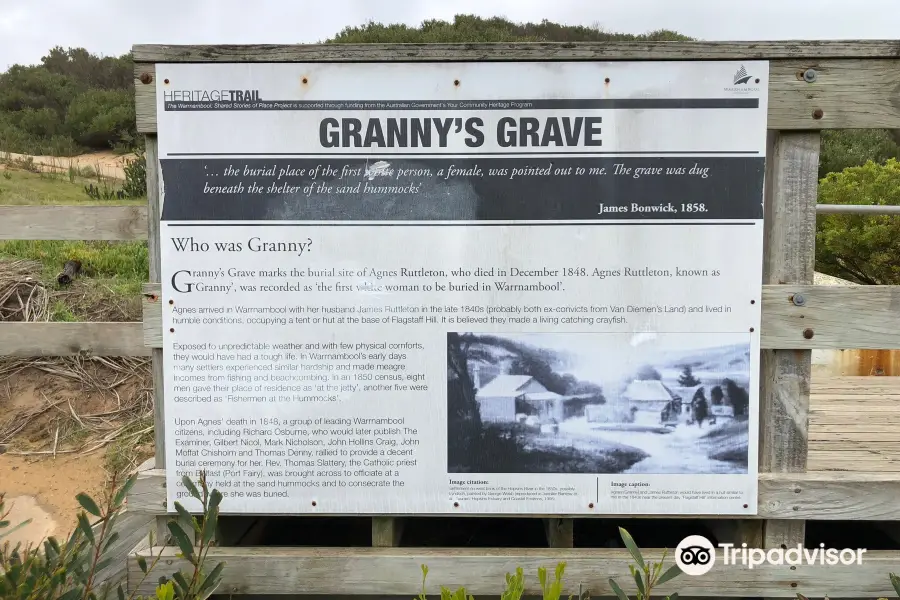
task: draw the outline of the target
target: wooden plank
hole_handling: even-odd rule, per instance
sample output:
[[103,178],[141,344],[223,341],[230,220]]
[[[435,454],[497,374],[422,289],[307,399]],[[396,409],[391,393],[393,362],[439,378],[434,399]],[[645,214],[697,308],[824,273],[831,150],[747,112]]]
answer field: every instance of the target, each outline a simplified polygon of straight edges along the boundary
[[150,349],[145,346],[143,325],[139,322],[3,322],[0,325],[0,355],[22,357],[87,355],[102,356],[150,356]]
[[894,376],[830,376],[819,379],[814,379],[810,387],[818,394],[825,395],[835,393],[842,396],[855,395],[865,395],[884,392],[895,394],[900,394],[900,377]]
[[[772,130],[804,130],[878,128],[900,128],[900,60],[846,60],[820,61],[811,59],[807,61],[779,61],[770,64],[768,128]],[[814,83],[806,83],[802,75],[809,68],[816,70],[817,78]]]
[[[765,188],[765,254],[763,262],[763,282],[767,284],[811,284],[814,280],[815,209],[818,178],[818,165],[821,142],[819,133],[789,133],[769,131]],[[761,370],[759,465],[762,472],[793,473],[805,471],[807,466],[811,367],[811,350],[776,350],[762,351]],[[796,520],[768,520],[763,527],[763,548],[792,547],[805,542],[805,522]]]
[[[158,147],[158,138],[154,135],[145,135],[145,150],[148,203],[148,248],[149,276],[151,280],[159,280],[161,276],[160,230],[161,206],[162,199]],[[155,451],[154,462],[157,469],[166,469],[166,459],[163,353],[161,347],[157,346],[151,350],[151,378],[153,387],[154,431]],[[167,526],[168,518],[160,515],[156,521],[157,537],[165,543],[171,542],[171,536]],[[194,533],[189,524],[181,523],[184,531],[190,535]],[[145,304],[158,300],[145,294]],[[165,494],[162,503],[165,505]]]
[[0,220],[3,224],[0,234],[0,240],[140,240],[147,238],[147,210],[145,206],[104,205],[100,206],[68,206],[64,205],[42,206],[0,206]]
[[372,517],[372,547],[395,547],[399,546],[404,524],[402,518],[386,517]]
[[813,381],[812,388],[820,394],[825,395],[833,393],[843,396],[861,395],[865,396],[875,393],[886,393],[892,395],[900,395],[900,376],[881,376],[875,375],[842,377],[829,375]]
[[156,97],[155,64],[141,64],[135,63],[134,69],[135,104],[136,112],[136,127],[138,133],[153,134],[157,133],[157,125],[156,114],[157,110]]
[[[95,579],[99,582],[109,582],[114,586],[125,581],[127,575],[127,559],[136,549],[143,550],[148,546],[140,546],[143,540],[147,539],[151,528],[155,526],[153,515],[137,513],[125,509],[119,515],[115,523],[114,531],[119,535],[106,550],[106,556],[112,558],[113,562],[97,573]],[[95,526],[94,531],[98,534],[99,527]],[[110,539],[109,534],[106,539]]]
[[816,414],[815,420],[818,425],[830,426],[838,428],[848,423],[855,425],[869,428],[873,426],[881,426],[887,429],[891,428],[895,431],[900,431],[900,414],[880,412],[868,413],[865,409],[861,409],[857,412],[820,412]]
[[397,62],[569,60],[737,60],[792,58],[822,59],[829,58],[894,58],[900,55],[900,40],[780,40],[776,41],[686,41],[655,42],[651,41],[490,43],[423,44],[289,44],[219,45],[178,45],[134,44],[132,49],[135,63],[197,62],[368,62],[391,61]]
[[[770,349],[870,348],[900,348],[900,336],[895,334],[900,328],[900,286],[861,286],[853,288],[842,288],[831,286],[792,285],[768,285],[763,287],[761,304],[762,314],[761,343],[763,348]],[[168,300],[144,302],[143,318],[146,344],[150,347],[159,348],[162,343],[162,307]],[[143,293],[159,296],[161,286],[157,283],[144,284]],[[804,306],[797,306],[789,299],[796,294],[803,295],[805,302]],[[813,329],[813,337],[809,340],[803,335],[806,329]],[[846,318],[849,311],[854,315],[853,319]]]
[[[854,128],[900,128],[900,60],[895,57],[890,59],[829,59],[819,58],[775,60],[770,63],[770,73],[768,111],[768,128],[783,130],[808,130]],[[157,132],[155,66],[147,63],[135,65],[136,114],[138,131],[144,133]],[[803,73],[811,67],[817,71],[817,80],[808,84],[803,78]],[[332,52],[346,50],[346,45],[329,46]],[[379,54],[371,49],[365,49],[367,59]],[[406,60],[406,55],[399,55],[387,60]],[[344,61],[358,61],[351,52]],[[738,55],[738,59],[752,59],[753,55]],[[149,83],[143,84],[141,78],[145,74]],[[313,57],[306,57],[305,61],[314,61]],[[512,58],[508,60],[527,60],[524,58]]]
[[[872,349],[894,348],[898,341],[897,331],[900,324],[900,286],[868,286],[852,287],[830,286],[783,286],[776,288],[766,286],[763,291],[762,304],[764,319],[762,330],[768,348],[789,349],[835,348]],[[802,295],[803,303],[800,307],[790,300]]]
[[759,481],[759,498],[760,516],[794,519],[825,520],[900,520],[900,504],[896,500],[900,495],[900,474],[879,472],[859,473],[824,472],[809,472],[801,474],[761,474]]
[[558,518],[548,518],[543,520],[546,535],[549,547],[554,548],[570,548],[574,547],[574,519]]
[[[156,137],[147,135],[145,139],[145,150],[148,198],[148,258],[150,279],[157,280],[161,277],[161,263],[159,233],[161,211],[160,204],[160,184],[158,160],[158,141]],[[151,375],[153,383],[155,438],[155,467],[161,469],[165,468],[164,402],[163,403],[164,381],[161,344],[155,346],[151,354]],[[158,287],[155,292],[144,291],[144,306],[153,305],[159,308]],[[145,307],[143,322],[145,335],[148,324]],[[161,311],[156,311],[160,316],[160,321],[156,328],[161,336]]]
[[824,455],[819,451],[811,449],[807,460],[810,467],[825,472],[829,472],[849,474],[855,474],[862,468],[869,468],[890,474],[900,473],[897,462],[888,460],[878,455],[871,455],[862,452],[837,454],[832,452]]
[[851,416],[856,417],[862,407],[868,413],[881,413],[887,415],[895,415],[900,414],[900,396],[888,389],[880,393],[860,394],[855,396],[829,395],[816,394],[816,401],[820,404],[811,408],[811,414],[839,414],[845,417]]
[[855,377],[825,378],[811,384],[811,404],[809,420],[809,440],[808,469],[819,471],[854,471],[900,473],[900,377],[872,377]]
[[862,445],[868,443],[874,443],[875,445],[894,444],[900,444],[896,439],[897,433],[893,434],[894,439],[887,443],[883,441],[885,436],[883,431],[867,431],[865,427],[860,431],[855,430],[851,432],[843,431],[832,432],[830,428],[823,428],[813,427],[812,419],[809,435],[810,445],[810,450],[817,449],[823,449],[829,445],[839,444],[837,445],[851,446]]
[[[142,305],[142,325],[144,337],[144,342],[147,347],[161,350],[162,346],[162,318],[163,302],[168,302],[168,300],[163,300],[161,296],[161,287],[159,283],[144,283],[142,287],[143,300]],[[162,365],[160,356],[160,366]],[[163,467],[158,465],[159,469]]]
[[[785,473],[759,474],[759,512],[755,519],[805,519],[813,517],[818,520],[900,520],[900,504],[896,500],[900,495],[900,473],[872,473],[813,472],[809,473]],[[165,496],[165,471],[156,469],[142,472],[128,496],[128,511],[159,515],[166,515]],[[529,517],[560,521],[582,518],[608,518],[616,516],[604,515],[535,515]],[[380,522],[379,527],[386,527],[386,522],[408,516],[424,516],[446,517],[446,514],[421,514],[417,515],[391,515]],[[520,515],[465,514],[457,518],[516,517]],[[692,516],[688,518],[730,520],[728,516],[714,515]],[[669,515],[641,515],[641,518],[667,518]],[[386,545],[386,534],[378,537],[382,541],[375,545]],[[227,499],[222,506],[223,514],[228,514]],[[333,516],[360,516],[349,514]]]
[[[505,576],[520,565],[525,573],[525,596],[541,596],[536,570],[542,566],[551,571],[560,562],[565,562],[564,594],[576,593],[579,588],[589,590],[592,597],[614,596],[609,585],[610,576],[629,594],[634,594],[634,584],[627,567],[633,562],[627,550],[594,549],[370,548],[211,548],[206,564],[226,563],[219,593],[246,595],[383,595],[416,596],[421,590],[420,564],[428,567],[427,594],[439,594],[439,585],[455,589],[463,584],[474,597],[499,595],[505,587]],[[677,591],[683,597],[761,596],[795,598],[798,591],[812,597],[881,597],[894,595],[888,576],[900,561],[900,551],[867,551],[859,565],[800,564],[796,566],[763,564],[751,569],[741,563],[725,565],[718,560],[710,572],[698,577],[682,575],[658,588],[659,598]],[[178,548],[167,548],[157,569],[138,590],[138,594],[152,594],[157,577],[188,567],[188,563],[177,557]],[[129,559],[129,583],[136,583],[142,576],[135,556]],[[647,561],[661,561],[662,550],[643,550]],[[670,551],[665,561],[665,567],[675,564]],[[148,559],[150,552],[141,552]]]

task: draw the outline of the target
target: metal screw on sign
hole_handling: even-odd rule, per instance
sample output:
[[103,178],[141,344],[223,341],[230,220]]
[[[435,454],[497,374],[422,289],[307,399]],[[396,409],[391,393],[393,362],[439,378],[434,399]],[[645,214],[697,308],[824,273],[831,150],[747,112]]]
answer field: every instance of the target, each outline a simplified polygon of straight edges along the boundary
[[808,83],[814,83],[817,79],[817,72],[813,69],[807,69],[803,74],[804,80]]
[[803,306],[805,303],[805,299],[802,294],[794,294],[792,297],[792,301],[794,305],[799,306]]

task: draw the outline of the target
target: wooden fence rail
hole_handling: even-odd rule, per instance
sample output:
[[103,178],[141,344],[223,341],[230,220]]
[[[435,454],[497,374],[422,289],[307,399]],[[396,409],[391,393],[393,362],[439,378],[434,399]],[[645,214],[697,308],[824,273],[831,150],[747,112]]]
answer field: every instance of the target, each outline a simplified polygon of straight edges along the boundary
[[[896,332],[900,326],[900,286],[862,286],[858,288],[806,285],[768,285],[763,287],[760,298],[762,311],[761,348],[802,350],[825,349],[892,349],[900,346]],[[151,348],[160,348],[162,343],[161,321],[163,307],[159,299],[159,284],[144,285],[143,322],[117,322],[3,323],[0,329],[0,354],[15,356],[64,356],[90,354],[101,356],[149,356]],[[848,314],[854,314],[854,320],[847,320]]]

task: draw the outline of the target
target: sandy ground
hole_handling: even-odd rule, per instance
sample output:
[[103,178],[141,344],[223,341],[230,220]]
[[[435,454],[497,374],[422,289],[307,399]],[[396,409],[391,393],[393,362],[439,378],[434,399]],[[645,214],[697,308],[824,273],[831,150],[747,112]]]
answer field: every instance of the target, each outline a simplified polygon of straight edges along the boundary
[[[0,379],[0,433],[24,422],[28,423],[6,446],[0,445],[0,492],[5,494],[6,509],[11,509],[10,522],[13,526],[31,518],[33,522],[15,533],[12,541],[39,543],[50,534],[65,539],[74,528],[81,509],[75,495],[86,492],[102,506],[108,480],[106,446],[84,455],[81,450],[86,440],[79,438],[71,419],[72,411],[84,420],[95,414],[110,414],[118,405],[117,392],[123,400],[133,393],[134,384],[125,383],[112,390],[98,390],[85,387],[81,381],[29,368]],[[59,430],[57,456],[52,455],[53,439]]]
[[[73,157],[31,156],[35,164],[39,165],[45,171],[67,171],[69,166],[84,167],[91,167],[102,176],[125,180],[124,168],[125,160],[132,160],[136,157],[132,154],[118,155],[110,151],[101,151]],[[28,155],[4,152],[0,151],[0,158],[8,157],[13,160],[27,159]]]
[[20,541],[24,543],[38,543],[50,534],[61,540],[66,538],[76,525],[80,507],[74,496],[84,491],[100,502],[104,489],[105,472],[103,466],[103,451],[86,456],[61,455],[56,458],[36,459],[5,454],[0,455],[0,490],[5,493],[6,508],[11,510],[8,519],[13,526],[32,518],[32,523],[13,533],[8,540],[13,544]]

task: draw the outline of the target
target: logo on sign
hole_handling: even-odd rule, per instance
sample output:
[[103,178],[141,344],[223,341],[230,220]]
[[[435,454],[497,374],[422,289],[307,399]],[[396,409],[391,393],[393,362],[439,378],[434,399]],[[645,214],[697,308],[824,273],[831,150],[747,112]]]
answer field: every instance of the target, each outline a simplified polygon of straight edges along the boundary
[[711,570],[715,563],[715,550],[713,545],[707,538],[697,535],[693,535],[685,538],[676,546],[675,557],[676,563],[685,574],[693,576],[697,576],[705,574]]

